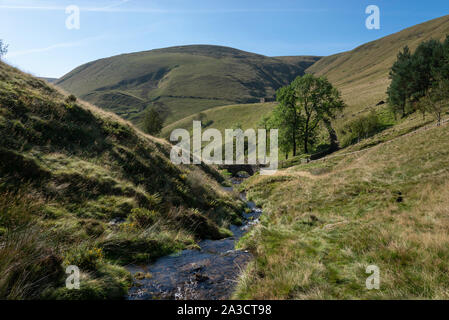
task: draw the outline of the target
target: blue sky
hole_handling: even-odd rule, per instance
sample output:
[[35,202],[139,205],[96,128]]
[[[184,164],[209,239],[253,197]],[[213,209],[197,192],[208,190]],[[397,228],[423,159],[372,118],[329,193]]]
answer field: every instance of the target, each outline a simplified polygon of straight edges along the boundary
[[[89,0],[0,0],[0,37],[10,45],[5,61],[37,76],[60,77],[77,66],[93,60],[118,54],[186,44],[210,44],[223,45],[270,56],[285,55],[328,55],[352,49],[364,43],[428,20],[449,14],[449,0],[369,0],[269,0]],[[365,8],[369,5],[377,5],[381,12],[381,30],[368,30],[365,26]],[[70,5],[80,6],[80,30],[67,30],[65,8]]]

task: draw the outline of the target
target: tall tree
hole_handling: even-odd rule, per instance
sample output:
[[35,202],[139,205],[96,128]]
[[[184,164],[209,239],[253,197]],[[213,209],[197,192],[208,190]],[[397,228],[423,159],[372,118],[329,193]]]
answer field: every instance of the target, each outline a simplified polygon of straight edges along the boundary
[[448,109],[449,105],[449,79],[442,79],[434,84],[434,85],[428,92],[420,101],[435,118],[437,121],[438,126],[441,124],[443,112]]
[[422,97],[426,95],[428,91],[435,82],[438,74],[440,72],[443,61],[444,52],[442,43],[436,40],[429,40],[420,44],[412,56],[411,63],[408,73],[411,76],[408,93],[410,101],[417,101]]
[[288,154],[288,150],[291,149],[293,153],[293,157],[297,155],[297,149],[298,135],[300,134],[303,123],[303,120],[297,108],[297,98],[295,94],[295,90],[292,85],[288,85],[279,89],[276,95],[279,104],[275,109],[273,113],[273,122],[275,127],[279,128],[281,149]]
[[163,127],[163,121],[161,117],[157,111],[153,108],[150,108],[146,111],[143,124],[143,128],[145,132],[151,135],[158,135],[161,131]]
[[397,60],[392,67],[389,75],[391,80],[391,83],[387,91],[389,103],[395,115],[400,112],[403,118],[406,113],[406,108],[407,100],[410,96],[410,85],[412,81],[412,76],[410,72],[412,65],[412,55],[407,45],[397,56]]
[[[302,77],[296,78],[291,85],[295,93],[296,103],[300,116],[304,119],[303,132],[303,145],[305,153],[309,153],[309,144],[312,137],[319,124],[325,120],[334,119],[337,112],[342,110],[345,106],[345,105],[338,90],[324,77],[317,77],[309,74]],[[328,125],[330,123],[326,121]]]
[[392,67],[390,73],[391,83],[388,89],[389,102],[395,114],[402,113],[402,118],[407,114],[405,106],[411,105],[414,112],[418,107],[425,115],[425,110],[422,103],[417,103],[421,98],[426,96],[428,92],[440,79],[449,77],[449,67],[448,63],[449,55],[449,37],[442,43],[436,40],[431,40],[423,42],[417,47],[416,51],[412,54],[407,46],[398,55],[397,60]]
[[271,128],[275,128],[279,130],[279,137],[278,144],[281,152],[285,154],[286,160],[291,151],[295,157],[296,156],[297,150],[297,146],[300,139],[301,129],[303,122],[293,104],[288,105],[281,103],[273,110],[268,126]]
[[442,48],[443,53],[442,60],[442,64],[440,70],[437,72],[434,71],[434,75],[436,78],[443,79],[449,79],[449,35],[448,35],[443,43]]

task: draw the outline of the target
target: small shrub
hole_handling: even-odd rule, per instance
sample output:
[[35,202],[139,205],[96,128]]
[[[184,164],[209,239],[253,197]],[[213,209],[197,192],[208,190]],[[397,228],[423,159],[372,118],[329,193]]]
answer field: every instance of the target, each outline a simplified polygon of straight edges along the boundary
[[103,259],[103,252],[101,248],[94,247],[90,247],[86,245],[81,245],[66,253],[64,261],[64,265],[74,265],[78,267],[82,270],[96,271],[98,265]]
[[162,202],[162,198],[160,194],[158,193],[154,193],[156,194],[149,195],[147,198],[148,201],[150,205],[151,206],[155,208],[159,207]]
[[132,283],[132,276],[123,267],[106,264],[101,264],[95,274],[89,273],[81,273],[80,290],[73,290],[67,289],[64,285],[54,290],[47,291],[43,298],[47,300],[116,300],[120,300],[127,295],[128,289]]
[[163,120],[159,113],[153,108],[151,108],[146,111],[143,121],[143,127],[145,132],[151,135],[158,135],[161,131],[163,127]]
[[59,282],[63,272],[61,265],[62,259],[58,256],[40,227],[34,226],[30,226],[21,230],[9,231],[1,236],[0,257],[0,299],[33,299],[40,298],[41,293],[47,289],[56,286]]
[[173,233],[169,233],[166,235],[162,232],[157,235],[153,234],[141,233],[135,231],[131,234],[119,234],[103,241],[101,245],[107,258],[119,264],[140,263],[147,263],[153,261],[158,258],[175,252],[184,248],[186,245],[180,242]]
[[363,139],[368,138],[384,130],[385,126],[381,122],[376,112],[372,111],[367,115],[354,120],[346,124],[341,131],[342,136],[343,134],[342,143],[343,147],[359,142]]
[[207,180],[206,181],[206,176],[202,174],[199,170],[192,170],[188,175],[186,180],[191,189],[194,195],[195,194],[204,194],[205,192],[204,185],[206,184]]
[[77,100],[76,96],[72,94],[70,95],[66,98],[66,102],[72,104],[76,102]]
[[208,217],[204,216],[198,209],[172,208],[171,209],[168,214],[168,218],[172,221],[178,225],[183,229],[194,234],[197,238],[204,239],[209,239],[216,240],[224,238],[229,235],[223,233],[214,221],[213,221]]
[[66,210],[60,207],[51,205],[48,205],[44,207],[42,211],[42,217],[45,219],[50,219],[54,220],[62,217],[67,214]]
[[98,221],[88,219],[90,220],[83,220],[79,222],[80,226],[86,230],[87,235],[94,237],[98,237],[102,235],[104,233],[105,229],[102,223]]
[[33,217],[36,217],[41,211],[42,206],[40,202],[33,198],[33,197],[21,192],[17,193],[6,193],[0,194],[0,227],[5,229],[13,230],[17,228],[25,227],[33,221]]
[[129,214],[128,220],[131,224],[133,223],[139,227],[142,228],[146,228],[154,224],[157,220],[158,214],[156,211],[152,210],[151,211],[143,208],[136,208],[132,210],[130,216]]

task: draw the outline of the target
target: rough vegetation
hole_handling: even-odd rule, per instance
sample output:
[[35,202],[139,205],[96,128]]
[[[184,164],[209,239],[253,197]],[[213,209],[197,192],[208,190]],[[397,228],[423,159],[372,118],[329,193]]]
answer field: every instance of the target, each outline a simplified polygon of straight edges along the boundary
[[[160,256],[188,247],[195,247],[196,240],[206,238],[215,239],[228,236],[230,232],[224,228],[232,221],[238,221],[239,201],[222,191],[217,181],[221,180],[220,175],[211,167],[177,167],[169,161],[170,147],[167,143],[137,131],[128,123],[111,114],[106,113],[71,96],[67,97],[46,83],[0,62],[0,297],[10,299],[55,298],[73,299],[96,298],[123,298],[131,282],[129,274],[120,266],[126,263],[149,262]],[[82,273],[81,290],[69,290],[65,288],[65,268],[69,265],[78,265]]]
[[[235,297],[246,299],[448,299],[449,280],[447,266],[449,237],[448,228],[449,129],[447,116],[449,112],[446,56],[443,43],[428,40],[419,46],[414,54],[406,48],[399,56],[391,71],[392,81],[389,91],[390,106],[382,106],[345,123],[341,131],[345,148],[321,160],[303,164],[299,156],[283,164],[284,169],[269,177],[256,176],[245,182],[241,189],[248,190],[248,198],[264,208],[266,213],[258,226],[240,242],[240,246],[249,250],[257,257],[242,276]],[[368,267],[374,265],[380,268],[380,290],[369,290],[366,285]],[[435,119],[426,120],[424,110],[433,112]],[[403,118],[398,120],[394,115],[399,109]]]
[[[254,176],[241,185],[251,200],[265,209],[260,224],[242,239],[238,246],[251,251],[255,258],[241,277],[234,299],[448,299],[449,219],[449,145],[447,64],[438,64],[439,77],[432,76],[435,66],[420,72],[414,72],[426,66],[426,59],[433,57],[425,48],[434,47],[449,34],[449,19],[445,16],[364,45],[349,52],[320,59],[312,57],[263,57],[228,48],[209,46],[176,47],[104,59],[79,67],[58,82],[74,93],[139,124],[146,109],[155,110],[168,124],[161,134],[166,138],[174,128],[191,129],[192,120],[201,120],[205,128],[270,128],[270,115],[292,119],[284,108],[292,96],[283,89],[278,94],[281,104],[269,103],[234,105],[229,104],[258,101],[291,81],[309,65],[317,61],[308,71],[323,81],[341,110],[340,96],[331,86],[338,87],[347,106],[342,115],[322,112],[310,136],[299,135],[292,141],[302,143],[302,153],[281,163],[282,169],[272,176]],[[219,188],[220,175],[211,167],[174,167],[168,159],[170,148],[167,142],[137,132],[129,123],[89,105],[72,96],[67,97],[45,83],[22,73],[4,64],[0,64],[0,278],[0,297],[12,299],[53,298],[122,298],[132,281],[122,266],[129,263],[149,261],[183,248],[194,248],[198,239],[218,239],[230,234],[225,228],[230,222],[239,223],[240,202]],[[81,266],[83,279],[81,291],[71,291],[64,288],[64,267],[73,264]],[[380,267],[380,291],[365,288],[366,269],[370,264]],[[312,153],[328,147],[338,139],[342,149],[320,160],[309,162]],[[285,155],[290,155],[293,145],[286,139],[280,143]],[[410,89],[403,84],[424,84]],[[387,77],[396,60],[391,81]],[[396,56],[405,44],[410,48]],[[431,72],[432,79],[420,76]],[[416,61],[409,63],[416,51]],[[405,79],[394,80],[398,74]],[[287,131],[281,140],[293,132]],[[276,124],[286,129],[285,123]]]
[[[340,155],[324,160],[292,167],[269,177],[254,176],[243,187],[248,190],[248,197],[263,207],[266,212],[260,225],[242,240],[241,246],[250,250],[257,257],[242,277],[235,297],[247,299],[448,299],[449,280],[447,269],[449,250],[448,224],[449,126],[431,127],[355,153],[342,150]],[[380,267],[380,290],[367,290],[364,283],[369,275],[364,271],[369,264]],[[395,134],[393,127],[380,135]]]
[[347,105],[344,115],[338,122],[344,122],[353,116],[357,116],[361,113],[369,113],[371,108],[381,101],[386,101],[386,92],[390,82],[388,76],[391,67],[396,60],[397,54],[406,45],[413,51],[424,41],[434,39],[439,41],[444,40],[449,33],[449,15],[414,26],[380,39],[365,44],[350,51],[322,58],[305,71],[319,76],[323,75],[342,92],[342,96]]

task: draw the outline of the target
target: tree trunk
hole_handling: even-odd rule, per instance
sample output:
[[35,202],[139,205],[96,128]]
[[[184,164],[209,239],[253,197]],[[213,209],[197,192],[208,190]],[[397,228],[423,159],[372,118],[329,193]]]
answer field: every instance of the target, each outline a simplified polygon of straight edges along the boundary
[[292,138],[293,140],[292,139],[293,145],[293,157],[297,156],[296,155],[296,148],[297,150],[296,142],[295,131],[293,130]]
[[309,131],[309,119],[307,119],[306,124],[304,135],[304,151],[307,155],[308,153],[308,147]]
[[332,126],[330,119],[326,118],[322,120],[323,121],[329,134],[330,146],[330,151],[337,151],[339,148],[338,138],[336,133]]
[[296,132],[298,124],[296,110],[297,109],[293,108],[294,114],[294,126],[292,131],[292,135],[293,151],[293,157],[297,156],[296,155],[297,148],[296,141]]
[[305,133],[304,142],[304,151],[307,155],[308,153],[308,132]]

